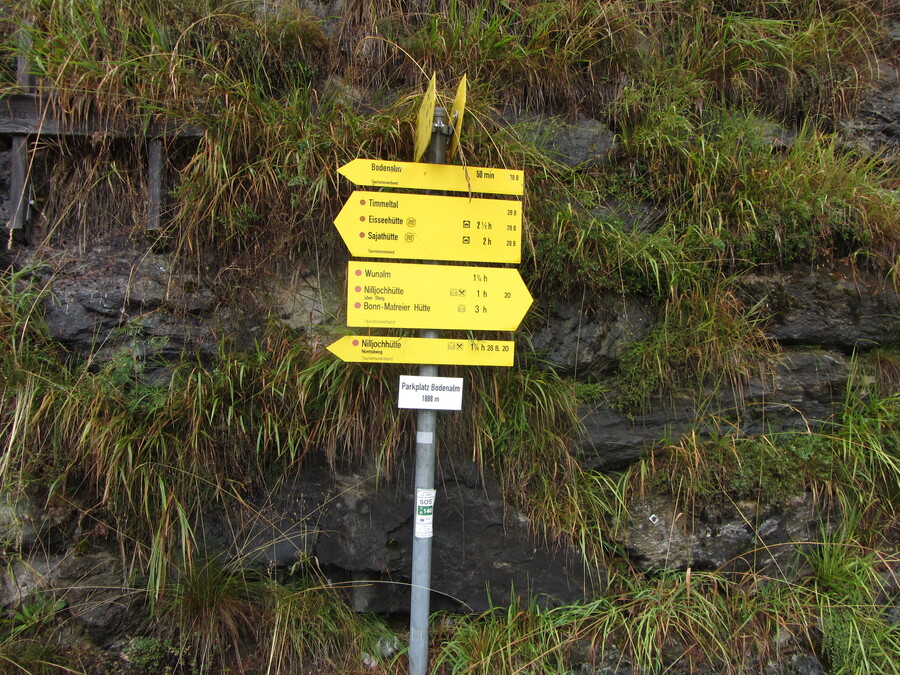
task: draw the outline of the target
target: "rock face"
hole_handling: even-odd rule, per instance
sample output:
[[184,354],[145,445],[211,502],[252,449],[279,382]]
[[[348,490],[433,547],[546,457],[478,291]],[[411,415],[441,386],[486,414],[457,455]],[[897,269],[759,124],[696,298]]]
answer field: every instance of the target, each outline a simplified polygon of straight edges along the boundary
[[65,602],[70,615],[87,630],[98,643],[102,644],[113,636],[134,629],[140,623],[141,613],[133,611],[134,598],[139,595],[132,592],[124,577],[124,571],[120,561],[108,552],[102,551],[83,555],[70,555],[61,560],[55,571],[54,585]]
[[[235,555],[243,555],[248,562],[282,570],[299,561],[312,560],[331,581],[345,588],[355,610],[399,615],[408,611],[412,538],[412,487],[408,478],[380,486],[373,475],[333,474],[325,468],[308,468],[297,478],[287,482],[256,512],[260,514],[249,527],[205,517],[200,539],[217,550],[230,545]],[[496,484],[481,481],[472,463],[458,460],[439,477],[435,518],[435,536],[432,542],[432,610],[485,611],[491,603],[504,605],[511,592],[523,595],[533,593],[552,598],[552,602],[571,602],[582,598],[594,588],[598,575],[587,568],[578,553],[536,540],[530,523],[503,502]]]
[[894,342],[900,333],[900,296],[890,284],[861,272],[855,272],[847,267],[821,268],[794,267],[788,270],[763,275],[755,274],[748,275],[741,281],[741,287],[749,299],[763,301],[762,312],[771,317],[770,336],[782,345],[809,345],[851,353],[855,348],[864,350]]
[[[851,144],[858,147],[865,153],[884,153],[889,160],[897,161],[897,145],[900,140],[900,80],[896,66],[889,61],[885,60],[878,63],[879,78],[872,90],[862,103],[857,118],[841,122],[841,130]],[[900,42],[900,31],[896,25],[891,32],[891,39],[896,49]]]
[[697,398],[685,396],[651,400],[645,412],[628,415],[603,402],[581,406],[585,432],[577,441],[574,449],[584,467],[605,471],[622,469],[650,451],[661,447],[689,431],[697,432],[702,438],[736,432],[748,435],[769,432],[805,431],[820,428],[831,421],[843,402],[849,375],[849,361],[841,352],[792,350],[784,353],[772,377],[752,379],[736,390],[728,388],[712,390]]
[[[536,540],[529,523],[503,502],[496,486],[475,481],[457,482],[446,473],[438,492],[434,522],[435,536],[432,542],[432,610],[484,611],[492,604],[506,605],[511,592],[523,595],[535,594],[563,603],[582,599],[590,590],[590,572],[576,553],[563,547],[554,547]],[[408,587],[412,556],[412,487],[406,484],[386,502],[373,490],[372,480],[346,487],[334,505],[323,511],[320,523],[323,533],[316,546],[316,557],[326,569],[355,570],[353,581],[360,585],[351,592],[354,606],[357,610],[402,613],[409,608]]]
[[117,635],[136,628],[145,617],[144,612],[138,609],[141,594],[127,583],[121,561],[109,552],[100,550],[81,553],[73,549],[61,554],[39,551],[15,559],[0,572],[0,606],[6,608],[39,604],[54,613],[63,613],[88,634],[99,644],[106,644]]
[[653,495],[632,504],[629,509],[631,519],[625,528],[621,541],[638,567],[648,571],[674,569],[721,570],[739,573],[754,571],[770,577],[792,579],[802,561],[798,546],[817,539],[822,518],[816,511],[811,497],[801,496],[777,505],[762,505],[752,502],[740,502],[724,506],[706,506],[698,513],[689,515],[675,497]]
[[[603,402],[582,405],[585,432],[571,450],[587,470],[618,471],[691,429],[703,434],[803,431],[827,425],[840,408],[849,378],[849,354],[897,341],[900,331],[900,295],[889,285],[848,268],[799,268],[746,275],[739,284],[746,301],[771,316],[767,335],[784,350],[780,366],[769,376],[704,393],[702,406],[694,396],[655,400],[640,414],[625,415]],[[187,357],[212,362],[221,334],[252,341],[258,329],[252,319],[227,309],[217,293],[214,276],[173,269],[170,257],[128,237],[111,237],[61,251],[26,248],[16,252],[18,268],[35,264],[34,281],[49,288],[44,312],[51,335],[74,356],[105,366],[120,361],[150,385],[166,382],[170,364]],[[331,581],[345,588],[354,609],[367,612],[404,613],[408,610],[412,532],[412,491],[408,475],[380,485],[369,475],[309,468],[238,518],[210,512],[198,524],[198,540],[211,550],[243,559],[248,565],[282,571],[312,560]],[[507,602],[510,594],[537,594],[559,603],[579,600],[599,589],[600,571],[590,570],[574,551],[538,540],[528,521],[503,502],[496,484],[465,462],[447,458],[440,479],[433,545],[432,610],[479,611]],[[805,495],[774,505],[739,503],[686,513],[682,504],[662,494],[633,503],[619,543],[641,569],[727,569],[738,574],[751,568],[788,577],[801,563],[799,543],[815,537],[820,516]],[[100,642],[132,626],[134,612],[121,561],[105,551],[76,552],[64,519],[54,520],[27,501],[0,502],[0,537],[13,560],[0,577],[3,607],[15,606],[46,591],[58,591],[70,616]],[[590,307],[544,299],[547,321],[531,335],[535,350],[561,375],[590,380],[614,373],[623,352],[649,334],[660,309],[643,296],[606,294],[593,299]],[[341,275],[301,272],[278,276],[268,287],[268,309],[285,324],[302,331],[341,321]],[[572,169],[601,164],[616,152],[615,133],[595,119],[535,118],[520,122],[520,131],[553,160]],[[866,149],[894,150],[900,135],[900,81],[892,68],[882,63],[883,81],[863,105],[860,119],[843,126],[845,139]],[[650,231],[666,216],[651,205],[610,203],[594,210],[593,217],[620,220],[627,231]],[[303,2],[322,16],[338,16],[344,2]],[[8,209],[8,172],[0,168],[0,221]],[[810,666],[775,664],[766,672],[817,672],[817,660]],[[326,25],[326,32],[341,30],[337,18]],[[618,664],[591,672],[620,672]]]
[[[99,365],[118,363],[150,385],[167,384],[171,365],[188,358],[211,364],[217,354],[221,336],[232,336],[239,344],[251,344],[261,330],[261,320],[253,315],[259,308],[244,303],[243,312],[237,312],[219,294],[207,275],[174,269],[169,255],[148,250],[149,242],[136,242],[122,236],[111,236],[95,242],[85,250],[54,253],[27,249],[17,252],[16,268],[33,268],[32,282],[48,291],[42,308],[50,336],[77,358]],[[303,333],[323,324],[333,325],[342,311],[342,281],[325,271],[293,271],[275,276],[265,292],[267,309],[286,325]]]
[[587,166],[604,162],[607,156],[616,146],[616,135],[610,128],[598,120],[581,117],[573,120],[540,116],[527,116],[519,120],[512,120],[521,134],[530,140],[552,160],[570,167]]
[[123,360],[149,384],[164,383],[168,377],[167,366],[183,358],[197,357],[207,360],[216,353],[219,333],[229,319],[228,313],[218,309],[219,302],[208,283],[197,275],[173,270],[168,256],[154,253],[120,238],[102,240],[80,254],[69,252],[49,257],[34,251],[23,251],[16,262],[20,268],[34,266],[33,282],[48,290],[44,306],[45,319],[50,335],[75,356],[101,364]]
[[566,302],[558,302],[548,307],[546,323],[531,335],[534,351],[559,373],[567,376],[591,379],[616,368],[622,352],[646,336],[656,319],[656,308],[646,299],[631,295],[623,296],[607,293],[591,304],[597,308],[586,312],[577,304]]

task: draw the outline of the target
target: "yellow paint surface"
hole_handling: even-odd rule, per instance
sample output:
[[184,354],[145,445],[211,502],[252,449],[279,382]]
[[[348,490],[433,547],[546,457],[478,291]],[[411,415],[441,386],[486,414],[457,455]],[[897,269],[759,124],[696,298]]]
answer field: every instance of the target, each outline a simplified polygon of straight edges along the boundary
[[406,162],[398,162],[359,158],[349,162],[338,169],[339,173],[356,185],[432,190],[510,195],[524,195],[524,175],[522,171],[496,168],[472,167]]
[[448,149],[448,160],[453,157],[459,146],[462,131],[467,92],[467,78],[464,74],[457,88],[456,95],[450,113],[450,121],[454,131],[451,137]]
[[433,75],[426,91],[419,109],[417,119],[416,136],[414,150],[414,161],[418,162],[424,154],[427,149],[431,139],[432,134],[434,110],[436,106],[436,76]]
[[519,201],[432,195],[354,191],[334,221],[352,256],[474,262],[519,263],[521,259],[522,205]]
[[357,362],[479,366],[494,366],[507,367],[513,365],[515,343],[511,341],[455,339],[432,339],[409,337],[360,336],[355,335],[343,337],[326,348],[345,362]]
[[350,261],[348,265],[347,326],[477,330],[515,330],[534,301],[516,269],[458,266]]

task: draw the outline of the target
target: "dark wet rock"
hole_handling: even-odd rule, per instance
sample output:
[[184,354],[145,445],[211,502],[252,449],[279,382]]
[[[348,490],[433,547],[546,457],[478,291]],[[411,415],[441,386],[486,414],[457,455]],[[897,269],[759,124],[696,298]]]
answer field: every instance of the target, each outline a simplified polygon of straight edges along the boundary
[[[432,609],[484,611],[493,603],[503,605],[507,603],[511,592],[524,596],[535,593],[554,605],[583,599],[594,591],[582,560],[576,552],[542,542],[535,537],[530,523],[501,500],[497,486],[491,483],[472,486],[454,482],[446,475],[438,490],[432,548]],[[323,533],[316,548],[316,557],[320,564],[344,570],[353,570],[352,579],[359,584],[353,595],[353,606],[360,611],[403,612],[409,608],[408,588],[412,539],[412,499],[410,486],[376,490],[373,481],[351,480],[349,485],[338,483],[342,488],[339,500],[321,513],[319,524]]]
[[769,320],[768,335],[782,345],[812,345],[850,353],[856,348],[865,349],[896,344],[900,335],[900,294],[888,283],[863,271],[846,267],[816,268],[797,266],[785,271],[746,275],[739,284],[750,302],[762,301],[761,312]]
[[795,653],[776,661],[766,664],[765,675],[824,675],[828,672],[820,661],[813,655],[806,653]]
[[703,506],[698,513],[691,514],[677,498],[664,495],[648,495],[629,505],[630,522],[624,528],[621,542],[628,551],[630,559],[640,568],[648,571],[672,569],[722,570],[740,573],[751,571],[775,578],[793,578],[804,563],[798,549],[805,543],[815,541],[820,532],[822,519],[811,496],[800,495],[776,504],[762,504],[746,501],[729,504]]
[[0,606],[14,608],[34,599],[38,594],[49,592],[53,587],[53,583],[58,567],[63,559],[63,555],[49,554],[37,552],[25,557],[18,557],[8,562],[0,571]]
[[[290,521],[294,529],[275,530],[269,543],[263,537],[268,530],[252,529],[247,541],[234,541],[232,549],[264,553],[269,564],[284,566],[302,558],[312,560],[332,581],[348,588],[349,601],[358,612],[408,613],[412,539],[412,490],[407,481],[381,484],[372,476],[345,474],[332,475],[327,469],[308,469],[298,478],[286,482],[266,508],[269,521],[279,523]],[[530,523],[502,500],[494,482],[473,484],[453,481],[450,467],[439,485],[435,512],[432,572],[432,610],[481,611],[508,602],[510,591],[522,596],[536,593],[552,604],[581,600],[598,590],[578,553],[563,546],[550,545],[536,537]],[[216,543],[207,529],[201,540]],[[285,555],[278,555],[280,541]],[[278,512],[288,504],[289,512]],[[286,545],[293,540],[293,551]]]
[[2,495],[0,499],[0,545],[5,550],[13,550],[20,551],[30,549],[37,545],[40,541],[40,532],[43,528],[45,520],[37,510],[32,500],[26,495]]
[[657,313],[656,307],[647,299],[640,296],[607,293],[591,301],[589,308],[580,303],[561,301],[553,302],[546,310],[546,320],[542,325],[533,327],[532,344],[535,353],[560,374],[585,379],[591,379],[615,369],[623,352],[646,336],[655,321]]
[[[897,161],[900,148],[900,78],[897,66],[889,60],[881,60],[878,64],[877,78],[861,102],[858,113],[853,119],[843,120],[840,124],[840,131],[852,147],[864,153],[881,154],[890,160]],[[894,27],[891,37],[897,45],[896,33],[898,28]]]
[[772,432],[809,431],[829,424],[843,403],[850,370],[848,358],[838,352],[786,351],[772,375],[755,377],[735,389],[728,384],[699,397],[684,395],[652,399],[643,411],[628,413],[620,411],[606,401],[581,405],[584,434],[575,442],[574,451],[584,467],[599,470],[617,470],[625,467],[648,453],[678,439],[682,434],[690,432],[704,438],[733,433],[748,435]]
[[60,596],[66,603],[70,614],[91,636],[98,644],[105,644],[119,634],[135,627],[143,618],[134,599],[136,595],[126,581],[124,569],[119,559],[107,552],[100,551],[82,555],[73,553],[60,561],[53,576],[53,583]]
[[582,167],[605,162],[607,158],[617,147],[616,135],[611,129],[598,120],[582,117],[574,119],[527,115],[515,122],[517,129],[522,136],[532,142],[552,160],[570,167]]
[[171,365],[185,358],[211,359],[216,352],[221,327],[229,321],[229,312],[219,309],[217,299],[208,283],[197,274],[173,270],[167,257],[120,239],[108,239],[82,252],[73,250],[53,257],[40,250],[20,250],[14,262],[18,269],[34,269],[32,282],[47,289],[44,312],[49,335],[74,356],[91,361],[95,368],[113,362],[130,369],[133,375],[146,384],[166,384]]
[[34,550],[59,552],[65,547],[72,526],[73,508],[56,507],[46,510],[39,508],[31,496],[23,492],[18,494],[8,493],[0,497],[0,545],[4,552],[20,555]]

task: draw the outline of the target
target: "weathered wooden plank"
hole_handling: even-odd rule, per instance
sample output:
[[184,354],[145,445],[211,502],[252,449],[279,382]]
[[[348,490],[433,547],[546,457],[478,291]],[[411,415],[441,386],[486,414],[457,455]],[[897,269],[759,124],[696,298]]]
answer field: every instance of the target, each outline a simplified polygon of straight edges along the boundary
[[[29,174],[28,167],[28,138],[23,135],[15,135],[11,141],[9,196],[9,229],[19,237],[24,233]],[[32,82],[30,63],[25,57],[20,55],[17,59],[16,66],[16,79],[23,92],[28,92]],[[20,53],[25,53],[31,44],[30,24],[26,24],[26,29],[19,31],[18,38]]]
[[51,136],[86,136],[98,134],[120,137],[163,136],[196,137],[203,134],[203,129],[193,125],[180,124],[172,120],[153,120],[146,128],[135,125],[116,127],[100,117],[95,111],[90,110],[85,114],[77,114],[60,111],[57,106],[51,105],[50,100],[29,94],[15,94],[0,97],[0,134],[38,135]]
[[13,136],[10,157],[9,204],[9,229],[20,232],[24,229],[27,201],[28,165],[27,138],[23,136]]
[[165,164],[163,160],[163,154],[162,141],[158,138],[153,138],[148,143],[148,198],[146,228],[149,231],[158,231],[160,227],[160,221],[165,180]]
[[[173,119],[159,118],[146,123],[134,123],[115,126],[117,120],[101,117],[88,101],[81,110],[64,111],[56,100],[31,94],[32,78],[29,62],[21,56],[17,59],[16,77],[22,93],[0,96],[0,134],[12,135],[12,146],[10,156],[10,198],[8,227],[20,239],[25,236],[29,171],[28,136],[83,136],[148,137],[148,196],[146,229],[152,231],[159,230],[165,190],[165,162],[161,137],[195,137],[203,134],[203,129],[193,125],[180,124]],[[20,52],[27,53],[30,42],[30,30],[24,30],[19,34]]]
[[26,19],[22,28],[18,33],[18,41],[20,56],[17,57],[16,80],[23,92],[29,92],[32,85],[33,78],[30,63],[27,58],[21,55],[29,52],[32,46],[31,29],[32,31],[32,20]]

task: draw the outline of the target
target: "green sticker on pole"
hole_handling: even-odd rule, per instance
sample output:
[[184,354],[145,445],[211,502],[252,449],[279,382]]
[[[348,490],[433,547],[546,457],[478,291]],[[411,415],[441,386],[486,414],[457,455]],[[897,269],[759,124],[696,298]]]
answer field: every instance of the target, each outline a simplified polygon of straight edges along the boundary
[[433,516],[436,493],[436,489],[420,489],[416,489],[416,508],[414,528],[414,536],[421,539],[433,537]]

